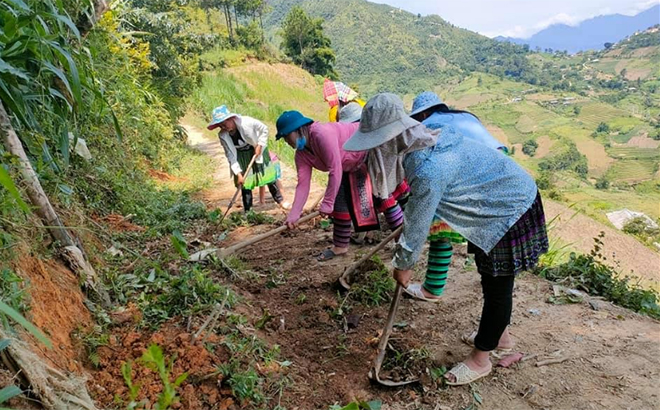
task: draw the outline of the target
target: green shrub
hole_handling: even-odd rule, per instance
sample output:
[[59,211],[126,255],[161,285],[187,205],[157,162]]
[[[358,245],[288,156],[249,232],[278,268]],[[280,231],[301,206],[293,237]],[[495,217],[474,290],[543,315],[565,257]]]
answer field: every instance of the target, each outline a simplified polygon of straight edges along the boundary
[[535,273],[551,281],[559,281],[566,286],[580,289],[594,296],[601,296],[618,305],[660,320],[660,295],[656,290],[643,288],[629,276],[623,276],[616,270],[605,263],[606,259],[602,252],[604,232],[594,239],[594,247],[589,255],[575,253],[571,253],[568,261],[554,266],[540,266]]

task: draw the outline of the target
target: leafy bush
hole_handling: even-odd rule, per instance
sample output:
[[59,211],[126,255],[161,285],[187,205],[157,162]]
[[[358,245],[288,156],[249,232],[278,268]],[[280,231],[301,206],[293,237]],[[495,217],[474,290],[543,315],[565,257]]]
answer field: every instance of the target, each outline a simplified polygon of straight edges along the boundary
[[596,182],[595,187],[598,189],[602,190],[606,190],[609,188],[610,184],[610,179],[606,176],[608,175],[602,175]]
[[555,171],[568,170],[573,171],[581,177],[584,178],[588,175],[588,164],[585,156],[579,152],[575,144],[571,141],[565,141],[565,148],[560,152],[548,158],[544,158],[539,164],[540,171]]
[[660,319],[660,295],[656,290],[643,288],[629,276],[621,276],[619,272],[605,263],[606,258],[602,253],[604,231],[594,239],[594,247],[589,255],[571,253],[567,262],[552,266],[541,266],[537,269],[536,273],[545,278],[554,281],[559,281],[567,286],[578,288],[594,296],[602,296],[616,304],[647,315],[656,319]]
[[534,156],[538,147],[538,143],[534,140],[531,139],[526,141],[523,143],[522,152],[529,156]]

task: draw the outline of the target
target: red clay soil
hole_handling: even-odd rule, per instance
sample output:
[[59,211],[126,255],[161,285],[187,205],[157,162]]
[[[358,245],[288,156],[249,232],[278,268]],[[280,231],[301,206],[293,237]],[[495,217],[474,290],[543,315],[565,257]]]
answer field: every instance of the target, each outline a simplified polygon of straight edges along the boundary
[[99,218],[93,218],[103,222],[112,230],[116,232],[141,232],[145,230],[145,228],[132,223],[124,216],[117,214],[110,214],[106,216]]
[[148,172],[151,177],[159,181],[164,182],[169,182],[186,181],[186,179],[184,178],[176,177],[171,175],[166,172],[153,169],[149,169]]
[[[165,360],[173,360],[172,370],[169,377],[172,382],[186,371],[189,375],[177,391],[180,397],[180,403],[175,404],[172,408],[184,410],[228,409],[235,403],[230,390],[222,385],[223,379],[222,374],[215,374],[219,365],[226,362],[229,358],[227,351],[221,346],[216,346],[213,352],[209,351],[199,339],[192,343],[190,333],[186,333],[174,319],[163,325],[155,334],[146,330],[120,329],[112,335],[109,344],[98,348],[99,365],[97,370],[92,371],[92,377],[88,383],[89,391],[100,406],[106,408],[117,406],[117,399],[126,404],[128,397],[128,391],[121,372],[122,363],[132,361],[132,381],[141,385],[137,401],[148,400],[151,404],[156,403],[162,390],[162,383],[158,374],[143,365],[138,360],[152,343],[162,347]],[[205,342],[216,344],[219,340],[217,336],[211,334]]]
[[91,315],[83,302],[84,297],[81,291],[77,277],[67,268],[59,262],[52,260],[42,260],[25,254],[19,257],[15,269],[18,274],[28,282],[31,309],[26,315],[29,320],[46,334],[53,344],[53,349],[47,350],[40,344],[34,350],[54,366],[60,369],[75,372],[82,371],[81,350],[72,335],[75,331],[89,328],[92,323]]

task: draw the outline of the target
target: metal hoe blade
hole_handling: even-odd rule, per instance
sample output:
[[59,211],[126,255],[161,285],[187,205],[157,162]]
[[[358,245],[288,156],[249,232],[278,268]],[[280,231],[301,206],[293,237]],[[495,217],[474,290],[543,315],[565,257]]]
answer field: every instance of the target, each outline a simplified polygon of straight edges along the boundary
[[399,382],[395,382],[391,380],[385,380],[380,378],[380,372],[385,356],[389,338],[392,332],[394,321],[399,304],[403,289],[401,285],[397,283],[394,295],[389,311],[386,323],[381,336],[378,347],[379,350],[373,366],[368,375],[370,379],[382,385],[392,387],[402,386],[416,382],[420,379],[416,379]]

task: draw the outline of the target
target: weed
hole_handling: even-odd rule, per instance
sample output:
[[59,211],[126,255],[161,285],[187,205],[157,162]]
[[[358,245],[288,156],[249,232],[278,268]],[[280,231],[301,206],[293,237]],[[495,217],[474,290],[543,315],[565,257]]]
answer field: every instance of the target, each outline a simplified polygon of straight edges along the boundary
[[30,309],[30,306],[26,299],[26,289],[23,283],[23,279],[16,274],[13,270],[7,269],[3,269],[0,272],[0,299],[19,312],[24,313]]
[[227,303],[229,307],[233,307],[237,301],[237,297],[233,292],[214,282],[209,276],[207,271],[202,269],[198,264],[190,266],[185,266],[178,276],[164,274],[157,277],[145,287],[145,291],[140,296],[141,305],[144,315],[145,322],[154,327],[165,320],[177,315],[189,315],[198,313],[207,309],[221,299],[229,292]]
[[629,276],[622,277],[619,271],[606,264],[606,258],[602,252],[604,232],[601,232],[594,240],[594,246],[589,255],[571,253],[568,261],[554,266],[542,265],[536,270],[536,274],[553,281],[561,281],[564,285],[580,289],[594,296],[602,296],[616,304],[650,316],[660,320],[660,296],[656,290],[643,288]]
[[273,318],[273,316],[269,313],[268,309],[264,309],[263,312],[262,316],[255,324],[255,328],[259,329],[263,329],[269,321],[270,322]]
[[109,334],[99,325],[95,325],[92,330],[85,333],[78,331],[76,336],[81,340],[85,348],[88,360],[92,363],[93,366],[98,367],[100,360],[97,351],[99,347],[107,345],[109,341]]
[[374,401],[366,402],[354,401],[343,407],[337,404],[330,406],[329,410],[380,410],[382,407],[382,402],[378,401]]
[[304,304],[306,300],[306,295],[302,293],[296,298],[296,299],[294,303],[298,305],[300,305]]
[[[186,380],[188,374],[184,373],[180,375],[172,382],[170,376],[174,359],[169,361],[164,357],[162,349],[157,344],[151,344],[138,361],[142,365],[158,374],[162,385],[162,392],[159,394],[157,402],[153,409],[156,410],[164,410],[168,409],[173,405],[180,402],[175,390]],[[139,392],[139,385],[132,382],[132,364],[130,361],[122,364],[121,369],[122,375],[129,391],[129,400],[128,409],[134,409],[146,403],[136,403],[135,400]]]
[[233,394],[240,400],[243,402],[249,401],[256,404],[262,403],[264,400],[264,396],[260,391],[262,382],[259,376],[253,368],[245,371],[232,373],[230,376],[228,384],[232,389]]
[[378,306],[389,300],[395,285],[390,272],[382,262],[378,256],[374,256],[365,265],[362,269],[362,272],[356,275],[358,279],[351,289],[351,300],[369,306]]
[[251,210],[245,213],[241,212],[235,212],[230,214],[223,222],[226,228],[234,228],[238,226],[250,226],[266,224],[271,224],[275,223],[275,219],[271,216],[267,214],[253,211],[255,210]]

